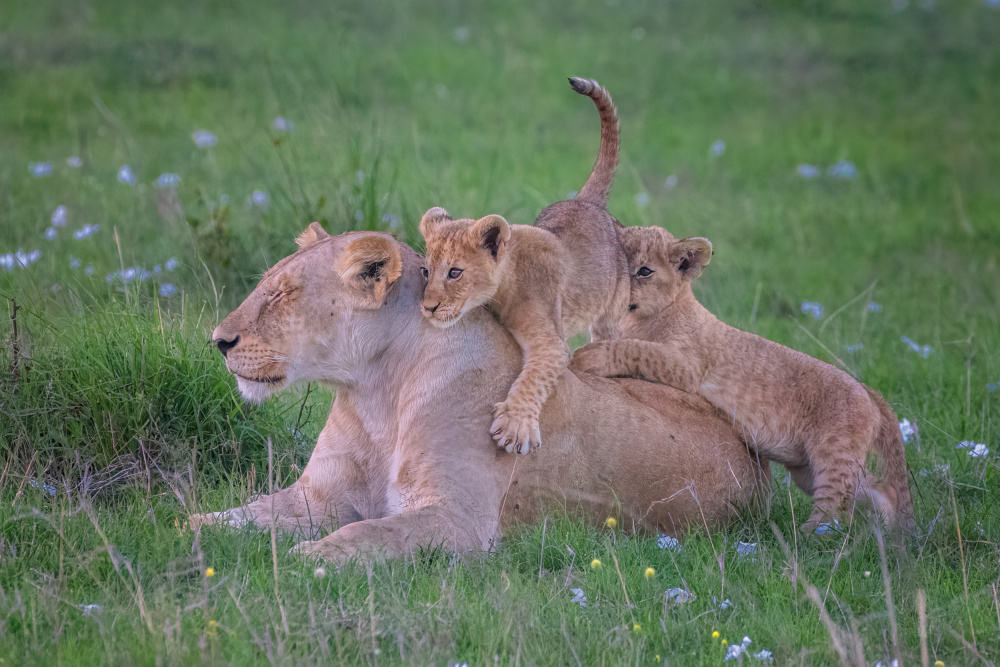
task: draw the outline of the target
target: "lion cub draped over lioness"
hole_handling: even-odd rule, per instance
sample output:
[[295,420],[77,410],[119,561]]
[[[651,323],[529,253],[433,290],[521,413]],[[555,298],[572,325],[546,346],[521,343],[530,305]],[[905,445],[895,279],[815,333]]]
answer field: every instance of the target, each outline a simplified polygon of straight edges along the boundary
[[419,228],[426,241],[426,259],[422,272],[427,282],[422,303],[424,316],[440,328],[452,325],[470,310],[485,305],[512,334],[523,351],[524,366],[509,391],[506,400],[496,405],[491,432],[499,447],[525,454],[542,443],[538,420],[541,407],[570,361],[566,338],[590,326],[594,338],[615,339],[628,302],[629,282],[627,262],[616,231],[620,224],[605,210],[618,159],[619,129],[616,109],[608,93],[593,80],[570,78],[574,90],[593,99],[602,117],[601,144],[593,172],[575,199],[550,205],[539,214],[534,226],[510,225],[500,215],[490,215],[478,220],[453,220],[443,208],[431,208],[422,218]]
[[[869,501],[892,525],[905,530],[913,520],[903,443],[894,412],[881,395],[837,368],[789,348],[722,323],[695,300],[690,284],[711,260],[712,244],[704,238],[675,239],[660,227],[620,229],[632,277],[632,293],[622,341],[591,343],[576,352],[570,367],[604,376],[637,377],[671,385],[687,392],[700,394],[730,419],[761,455],[783,464],[801,489],[814,497],[814,509],[803,529],[809,533],[823,523],[851,516],[855,496]],[[882,477],[872,481],[865,462],[869,451],[876,453]]]

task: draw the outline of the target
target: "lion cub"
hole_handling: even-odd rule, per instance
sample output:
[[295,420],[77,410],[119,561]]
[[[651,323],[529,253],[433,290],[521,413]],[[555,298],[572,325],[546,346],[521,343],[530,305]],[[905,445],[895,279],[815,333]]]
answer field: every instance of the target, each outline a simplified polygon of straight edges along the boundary
[[[621,332],[629,339],[589,344],[576,352],[570,367],[604,376],[632,376],[663,383],[702,396],[737,424],[745,438],[761,455],[783,464],[801,489],[815,498],[814,509],[803,529],[810,533],[822,523],[836,521],[844,512],[849,520],[855,495],[869,501],[891,524],[906,529],[913,519],[903,442],[893,410],[880,395],[837,368],[779,344],[724,324],[707,311],[694,297],[690,284],[711,260],[712,244],[704,238],[675,239],[661,228],[622,228],[622,242],[628,257],[632,283],[629,314]],[[869,451],[876,453],[883,478],[873,484],[865,463]]]
[[628,265],[616,231],[620,225],[605,208],[617,164],[619,143],[618,114],[609,94],[594,81],[574,78],[569,81],[576,92],[593,98],[602,121],[600,150],[592,173],[575,199],[554,203],[542,211],[533,226],[510,225],[500,215],[490,215],[478,220],[454,220],[441,208],[431,208],[422,218],[419,228],[426,241],[426,261],[422,270],[426,283],[422,304],[424,316],[441,328],[453,325],[464,313],[481,306],[487,307],[516,339],[523,352],[524,366],[510,389],[506,400],[496,405],[491,432],[499,447],[525,454],[542,443],[538,420],[542,406],[570,360],[566,339],[590,326],[594,338],[617,339],[619,325],[626,313],[629,291]]

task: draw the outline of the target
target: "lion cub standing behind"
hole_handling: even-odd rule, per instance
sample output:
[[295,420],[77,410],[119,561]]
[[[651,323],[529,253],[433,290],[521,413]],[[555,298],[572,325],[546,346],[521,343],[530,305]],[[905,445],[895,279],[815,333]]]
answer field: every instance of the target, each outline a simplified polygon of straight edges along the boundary
[[618,159],[619,129],[616,110],[609,94],[594,81],[574,78],[569,80],[575,92],[592,97],[599,111],[602,123],[600,150],[592,173],[575,200],[557,202],[542,210],[534,226],[510,225],[500,215],[490,215],[478,220],[452,220],[444,209],[432,208],[423,216],[419,228],[426,241],[426,261],[422,271],[427,282],[422,303],[424,315],[436,326],[447,327],[458,321],[465,312],[484,305],[491,310],[522,347],[524,365],[504,401],[496,405],[491,432],[499,447],[525,454],[542,443],[538,419],[543,404],[570,361],[566,338],[591,326],[594,338],[615,339],[626,310],[630,288],[627,262],[617,234],[618,222],[605,210]]
[[[801,489],[815,498],[814,509],[803,529],[808,532],[845,514],[849,520],[855,495],[870,501],[887,520],[899,528],[908,528],[913,518],[902,439],[893,410],[880,395],[837,368],[789,348],[732,327],[716,319],[694,297],[690,283],[710,261],[712,247],[708,239],[696,238],[677,240],[661,228],[630,228],[620,230],[632,277],[632,293],[622,341],[592,343],[578,350],[570,367],[604,376],[632,376],[667,384],[691,393],[698,393],[736,423],[746,439],[760,454],[783,464]],[[873,484],[865,464],[868,453],[874,449],[883,477]]]

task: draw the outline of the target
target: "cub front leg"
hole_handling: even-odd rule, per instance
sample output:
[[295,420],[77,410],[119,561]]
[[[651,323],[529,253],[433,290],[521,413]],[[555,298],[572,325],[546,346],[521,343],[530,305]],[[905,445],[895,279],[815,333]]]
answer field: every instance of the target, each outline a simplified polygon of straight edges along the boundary
[[527,314],[516,323],[506,325],[522,348],[524,360],[523,368],[513,384],[505,401],[496,405],[491,433],[498,446],[509,452],[524,454],[541,445],[541,436],[538,419],[542,406],[569,362],[568,346],[562,339],[556,323],[545,320],[532,320]]
[[700,365],[697,360],[685,355],[683,351],[672,345],[634,339],[623,339],[615,341],[602,341],[588,344],[576,351],[570,364],[571,369],[604,377],[633,377],[668,385],[690,393],[697,393],[701,382]]

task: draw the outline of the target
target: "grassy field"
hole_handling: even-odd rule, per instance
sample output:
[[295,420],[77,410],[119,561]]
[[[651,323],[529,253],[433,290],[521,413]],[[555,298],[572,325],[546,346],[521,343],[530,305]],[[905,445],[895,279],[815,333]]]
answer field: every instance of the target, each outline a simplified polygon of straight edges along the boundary
[[[411,3],[37,1],[0,4],[0,414],[0,664],[634,664],[715,665],[746,635],[751,655],[768,648],[777,664],[837,664],[840,645],[857,661],[920,663],[919,591],[925,595],[930,664],[994,664],[1000,654],[1000,265],[1000,9],[979,0],[706,3],[618,0],[596,3]],[[622,121],[622,161],[610,208],[626,224],[661,224],[676,234],[710,237],[717,255],[695,289],[721,319],[853,370],[920,430],[907,449],[919,527],[905,549],[880,557],[876,536],[865,530],[828,541],[793,538],[809,502],[778,469],[769,516],[747,516],[727,533],[690,535],[679,552],[659,548],[655,539],[556,516],[513,535],[498,554],[462,561],[436,550],[412,561],[324,570],[287,555],[290,541],[250,532],[182,529],[189,513],[230,507],[268,488],[267,440],[274,442],[276,484],[288,484],[305,464],[332,396],[314,385],[260,407],[244,405],[207,335],[312,219],[332,232],[382,228],[419,247],[419,214],[437,204],[462,217],[496,212],[519,224],[584,183],[598,144],[594,107],[569,91],[566,75],[594,76],[614,93]],[[679,604],[664,595],[679,586],[698,596]],[[955,446],[964,441],[986,445],[985,457]],[[770,523],[790,541],[787,554]],[[738,542],[758,545],[742,556]]]

